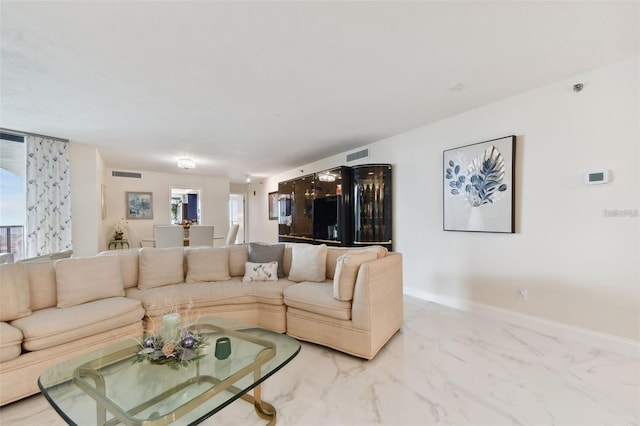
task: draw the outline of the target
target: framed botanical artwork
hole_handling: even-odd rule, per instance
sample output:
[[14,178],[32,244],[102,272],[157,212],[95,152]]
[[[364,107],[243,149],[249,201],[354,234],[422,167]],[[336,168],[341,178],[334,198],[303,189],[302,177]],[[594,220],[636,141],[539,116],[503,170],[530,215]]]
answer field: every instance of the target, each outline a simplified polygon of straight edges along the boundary
[[278,193],[277,191],[275,192],[270,192],[268,195],[268,204],[269,220],[277,220],[278,218]]
[[515,233],[515,187],[514,182],[516,137],[514,135],[443,151],[443,230],[448,231],[457,231],[511,233]]
[[126,192],[126,220],[141,219],[153,219],[153,197],[151,192]]

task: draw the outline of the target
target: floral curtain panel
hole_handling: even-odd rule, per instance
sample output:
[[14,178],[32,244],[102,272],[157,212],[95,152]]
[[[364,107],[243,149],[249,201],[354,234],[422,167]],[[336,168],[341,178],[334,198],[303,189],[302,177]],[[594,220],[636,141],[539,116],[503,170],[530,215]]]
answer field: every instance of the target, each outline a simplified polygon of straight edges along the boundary
[[71,195],[69,169],[69,162],[67,150],[68,144],[64,142],[37,136],[29,136],[26,140],[27,144],[26,197],[26,257],[32,257],[72,249],[71,206]]

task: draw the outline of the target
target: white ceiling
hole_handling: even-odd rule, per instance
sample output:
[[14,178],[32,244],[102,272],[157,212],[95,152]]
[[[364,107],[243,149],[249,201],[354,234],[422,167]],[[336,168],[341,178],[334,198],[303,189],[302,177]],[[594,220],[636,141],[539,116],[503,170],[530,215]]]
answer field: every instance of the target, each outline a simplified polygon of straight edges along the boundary
[[586,71],[639,54],[639,1],[503,2],[339,2],[87,1],[1,1],[1,127],[50,135],[97,146],[109,168],[179,172],[175,161],[183,155],[195,159],[198,167],[190,173],[230,176],[233,181],[243,181],[247,175],[266,176],[357,147]]

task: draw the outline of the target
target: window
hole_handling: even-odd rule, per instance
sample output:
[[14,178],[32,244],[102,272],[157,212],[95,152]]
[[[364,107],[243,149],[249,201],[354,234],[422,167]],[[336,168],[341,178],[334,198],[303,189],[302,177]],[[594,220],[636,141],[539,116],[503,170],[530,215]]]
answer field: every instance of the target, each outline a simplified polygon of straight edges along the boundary
[[26,156],[24,137],[8,133],[0,132],[0,253],[12,253],[15,261],[24,258],[24,247],[25,205],[26,205],[25,194]]

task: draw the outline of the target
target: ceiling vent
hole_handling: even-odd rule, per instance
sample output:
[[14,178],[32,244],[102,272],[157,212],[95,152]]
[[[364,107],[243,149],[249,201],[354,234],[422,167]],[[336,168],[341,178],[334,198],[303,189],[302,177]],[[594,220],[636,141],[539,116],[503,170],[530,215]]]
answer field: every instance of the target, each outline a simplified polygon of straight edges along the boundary
[[369,153],[368,149],[363,149],[363,150],[348,154],[346,157],[346,161],[349,162],[364,158],[368,158],[369,154]]
[[132,172],[116,171],[112,171],[112,176],[115,177],[133,178],[140,179],[142,178],[142,173]]

